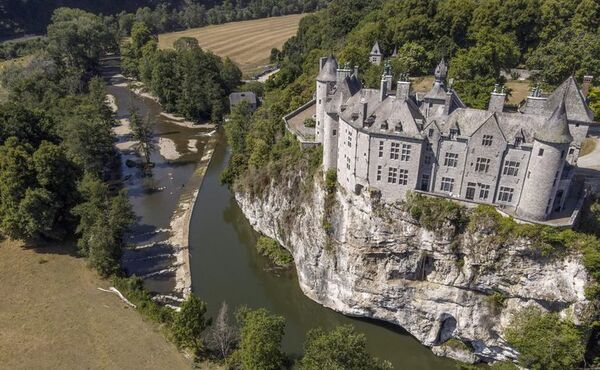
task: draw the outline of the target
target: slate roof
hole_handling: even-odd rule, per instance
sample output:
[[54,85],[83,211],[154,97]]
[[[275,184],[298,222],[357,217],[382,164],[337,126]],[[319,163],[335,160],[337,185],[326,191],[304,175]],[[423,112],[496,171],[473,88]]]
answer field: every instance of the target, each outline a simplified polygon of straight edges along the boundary
[[336,90],[332,96],[328,100],[325,107],[326,112],[331,113],[337,113],[340,106],[344,105],[348,99],[361,90],[362,86],[361,82],[356,75],[348,76],[336,86]]
[[546,116],[548,117],[553,114],[562,102],[564,102],[566,112],[566,116],[569,121],[588,122],[593,122],[593,114],[588,107],[583,96],[577,86],[574,78],[572,76],[565,80],[548,98],[544,110]]
[[334,57],[330,55],[327,59],[326,62],[321,69],[317,77],[317,81],[324,82],[336,82],[337,69],[338,67],[337,62]]
[[535,133],[535,138],[538,140],[550,143],[563,144],[567,144],[572,142],[573,138],[570,134],[567,119],[566,101],[564,99],[555,110],[542,129]]
[[[383,101],[379,101],[379,91],[375,89],[363,89],[350,98],[346,103],[346,107],[341,115],[342,119],[354,127],[363,131],[375,134],[383,134],[402,137],[415,137],[422,138],[420,131],[419,122],[424,122],[424,118],[413,100],[409,99],[398,99],[394,96],[387,96]],[[362,111],[364,102],[367,102],[367,114],[366,118],[369,123],[367,126],[363,125],[364,119]]]
[[433,85],[432,88],[428,91],[424,97],[424,99],[446,100],[446,93],[447,92],[446,88],[443,83],[444,82],[438,81],[436,80]]
[[491,118],[496,120],[507,141],[513,143],[516,137],[522,137],[525,142],[532,142],[537,131],[543,128],[547,120],[544,116],[504,112],[490,112],[486,110],[482,110],[470,108],[458,108],[448,116],[446,120],[438,123],[441,133],[448,135],[451,127],[458,127],[461,136],[469,137]]
[[257,102],[257,99],[255,94],[256,93],[247,91],[248,92],[235,92],[230,94],[229,97],[230,106],[232,106],[236,105],[242,101],[245,101],[252,105],[256,106]]
[[384,55],[381,52],[378,42],[379,41],[376,41],[371,50],[370,55]]

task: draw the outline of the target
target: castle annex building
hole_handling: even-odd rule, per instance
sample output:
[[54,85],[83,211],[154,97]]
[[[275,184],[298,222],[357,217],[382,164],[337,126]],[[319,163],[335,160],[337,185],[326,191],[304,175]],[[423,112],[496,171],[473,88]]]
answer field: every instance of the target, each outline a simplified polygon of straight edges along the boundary
[[[551,94],[543,97],[536,88],[516,112],[505,112],[506,93],[498,87],[492,92],[488,110],[468,108],[452,88],[446,84],[447,67],[443,61],[436,67],[434,84],[427,94],[413,94],[408,78],[402,77],[394,89],[390,67],[385,65],[379,89],[363,88],[355,69],[339,66],[333,57],[321,60],[320,72],[317,77],[315,100],[284,118],[287,126],[304,144],[323,144],[323,169],[336,171],[339,183],[348,191],[357,192],[367,188],[379,190],[384,201],[402,200],[408,191],[421,191],[471,202],[492,204],[526,220],[543,221],[564,210],[568,197],[581,192],[581,184],[574,186],[574,172],[581,144],[593,119],[584,97],[571,76]],[[310,130],[298,123],[310,116],[314,117],[315,127]]]

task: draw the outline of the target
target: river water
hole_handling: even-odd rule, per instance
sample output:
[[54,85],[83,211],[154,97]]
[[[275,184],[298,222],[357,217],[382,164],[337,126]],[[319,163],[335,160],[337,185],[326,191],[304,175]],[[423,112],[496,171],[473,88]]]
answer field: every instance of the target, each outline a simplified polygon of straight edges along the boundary
[[342,324],[353,324],[357,330],[367,336],[369,349],[377,357],[391,361],[396,369],[416,369],[431,370],[455,369],[455,362],[435,356],[430,350],[397,326],[366,320],[346,317],[322,306],[307,298],[301,291],[294,271],[282,273],[270,270],[268,260],[256,253],[254,246],[258,236],[251,227],[227,187],[220,184],[219,175],[226,165],[229,153],[221,137],[207,172],[194,209],[190,233],[190,254],[193,290],[199,297],[208,303],[210,313],[214,316],[222,302],[227,302],[232,309],[244,305],[254,308],[264,307],[285,317],[287,321],[283,347],[286,352],[296,356],[301,354],[305,332],[312,328],[319,327],[330,329]]
[[[229,153],[222,133],[217,133],[217,144],[194,208],[189,236],[191,269],[193,292],[208,304],[210,314],[214,317],[222,302],[227,302],[232,310],[245,305],[253,308],[264,307],[287,318],[286,332],[282,348],[294,357],[301,356],[304,337],[309,329],[317,327],[331,329],[339,325],[350,324],[367,336],[369,349],[377,357],[391,361],[396,369],[409,369],[436,370],[455,369],[455,362],[435,356],[430,350],[400,328],[394,325],[343,316],[308,299],[301,291],[294,271],[281,272],[272,270],[266,258],[258,255],[254,247],[258,235],[253,230],[238,206],[228,188],[220,184],[219,177],[227,162]],[[162,115],[160,106],[152,100],[133,95],[118,76],[118,61],[105,62],[105,76],[109,84],[106,91],[115,97],[118,106],[117,119],[128,118],[130,107],[135,107],[142,117],[148,117],[154,121],[156,137],[170,140],[178,158],[158,150],[151,155],[155,165],[152,177],[143,177],[139,169],[123,166],[123,176],[130,201],[137,218],[128,240],[136,249],[126,250],[123,259],[123,266],[128,273],[144,277],[145,287],[154,293],[169,294],[174,288],[173,272],[167,269],[174,263],[172,246],[168,244],[170,221],[177,209],[178,201],[190,191],[185,185],[192,177],[209,139],[210,129],[181,127]],[[132,150],[122,150],[122,162],[139,159]],[[131,138],[127,135],[118,135],[119,144],[123,144]]]

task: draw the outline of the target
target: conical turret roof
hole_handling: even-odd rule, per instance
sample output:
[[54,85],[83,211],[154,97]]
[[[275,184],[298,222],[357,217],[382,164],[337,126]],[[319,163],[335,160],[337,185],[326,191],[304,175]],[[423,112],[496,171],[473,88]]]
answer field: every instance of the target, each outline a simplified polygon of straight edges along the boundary
[[564,98],[555,110],[550,118],[546,122],[539,131],[535,133],[534,138],[537,140],[549,143],[560,144],[567,144],[572,142],[573,138],[570,133],[567,121],[567,113]]
[[370,55],[384,55],[381,52],[378,41],[375,41],[375,43],[372,48]]
[[317,77],[317,81],[324,82],[336,82],[337,69],[338,67],[337,62],[331,54],[327,59],[320,72]]

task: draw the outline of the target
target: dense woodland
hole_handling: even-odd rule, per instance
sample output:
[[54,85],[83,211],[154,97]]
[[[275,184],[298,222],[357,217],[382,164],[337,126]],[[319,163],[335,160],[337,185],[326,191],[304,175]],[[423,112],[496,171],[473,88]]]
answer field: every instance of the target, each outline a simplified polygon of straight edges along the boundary
[[142,22],[154,32],[165,32],[241,20],[253,19],[306,12],[311,12],[325,7],[328,0],[202,0],[107,0],[103,1],[87,0],[6,0],[0,4],[0,40],[22,34],[39,34],[44,32],[54,10],[60,7],[67,7],[78,8],[97,14],[105,15],[106,22],[114,28],[118,28],[121,35],[125,35],[129,33],[134,22]]

